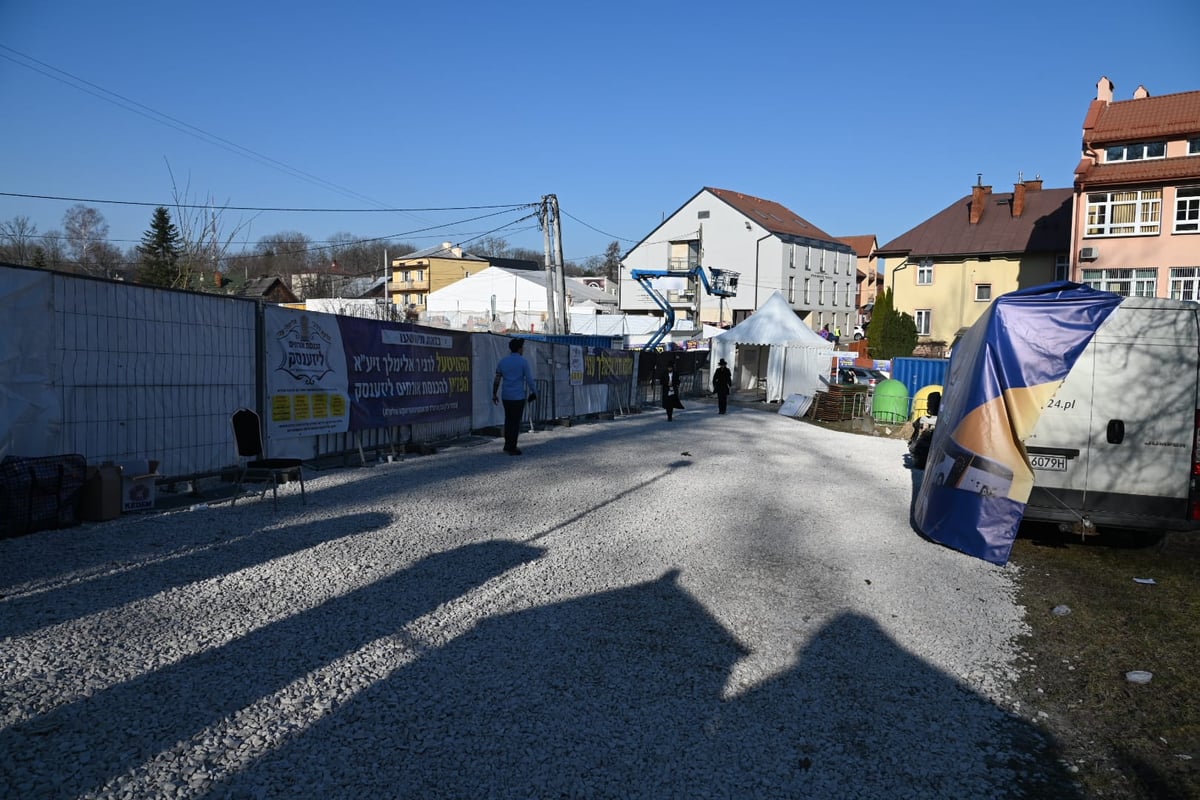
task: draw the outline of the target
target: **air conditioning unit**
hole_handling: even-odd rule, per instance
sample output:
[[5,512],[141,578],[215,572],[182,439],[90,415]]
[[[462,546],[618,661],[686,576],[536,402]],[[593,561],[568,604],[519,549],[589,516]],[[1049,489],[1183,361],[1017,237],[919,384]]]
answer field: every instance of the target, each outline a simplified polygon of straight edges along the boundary
[[1099,257],[1098,248],[1094,247],[1082,247],[1079,252],[1079,259],[1082,261],[1094,261]]

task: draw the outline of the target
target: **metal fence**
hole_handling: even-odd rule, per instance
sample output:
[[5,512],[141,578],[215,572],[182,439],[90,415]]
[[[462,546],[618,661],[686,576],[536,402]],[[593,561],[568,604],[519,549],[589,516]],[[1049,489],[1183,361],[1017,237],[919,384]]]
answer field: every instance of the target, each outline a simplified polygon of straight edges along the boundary
[[[182,480],[219,473],[236,462],[230,415],[242,406],[265,412],[265,357],[262,303],[250,299],[162,289],[0,264],[0,312],[5,320],[0,348],[0,457],[79,453],[92,464],[140,459],[157,459],[165,479]],[[495,361],[507,351],[508,337],[472,333],[471,412],[452,419],[308,437],[303,441],[303,457],[362,457],[369,453],[393,452],[407,444],[443,441],[501,426],[503,413],[490,402]],[[637,366],[626,384],[572,385],[571,343],[530,340],[525,349],[538,381],[538,399],[529,410],[534,422],[545,423],[625,410],[635,402]]]

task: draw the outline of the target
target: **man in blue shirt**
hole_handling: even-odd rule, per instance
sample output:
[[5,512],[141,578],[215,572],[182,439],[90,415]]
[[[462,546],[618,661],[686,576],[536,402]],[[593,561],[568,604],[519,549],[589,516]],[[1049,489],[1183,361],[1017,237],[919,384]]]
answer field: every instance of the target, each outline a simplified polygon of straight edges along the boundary
[[528,386],[528,401],[536,401],[535,384],[530,364],[523,356],[524,339],[516,338],[509,341],[510,354],[498,362],[493,385],[493,404],[499,404],[502,400],[505,414],[504,429],[504,452],[512,456],[521,455],[521,451],[517,446],[519,428],[526,402],[526,390]]

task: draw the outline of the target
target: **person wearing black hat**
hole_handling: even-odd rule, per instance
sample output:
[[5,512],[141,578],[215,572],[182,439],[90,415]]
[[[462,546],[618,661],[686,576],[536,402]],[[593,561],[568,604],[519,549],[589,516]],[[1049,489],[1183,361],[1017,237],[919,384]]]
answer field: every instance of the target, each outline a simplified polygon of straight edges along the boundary
[[714,372],[712,380],[713,390],[717,395],[719,414],[726,414],[727,410],[727,402],[732,382],[731,372],[727,366],[725,359],[719,359],[717,368]]
[[684,408],[680,398],[680,378],[676,364],[673,360],[668,363],[661,379],[662,387],[662,405],[666,412],[668,422],[673,420],[673,414],[676,409],[683,410]]
[[[515,338],[509,341],[510,354],[499,361],[496,369],[493,386],[493,404],[503,404],[505,418],[504,425],[504,452],[512,456],[521,455],[522,451],[517,446],[520,424],[523,415],[527,397],[529,402],[536,400],[535,385],[531,367],[523,355],[524,339]],[[529,392],[526,397],[526,387]]]

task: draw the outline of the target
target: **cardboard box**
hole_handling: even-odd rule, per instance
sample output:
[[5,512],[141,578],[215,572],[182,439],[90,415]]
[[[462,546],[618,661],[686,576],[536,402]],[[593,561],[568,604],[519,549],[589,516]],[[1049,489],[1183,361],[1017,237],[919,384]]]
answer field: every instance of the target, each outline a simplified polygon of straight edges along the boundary
[[109,464],[96,467],[88,467],[80,500],[79,515],[81,519],[89,521],[105,521],[117,518],[122,512],[122,472],[120,467]]
[[158,471],[159,462],[155,460],[134,460],[120,462],[122,473],[122,512],[141,511],[153,509],[156,501],[156,482],[161,475]]

